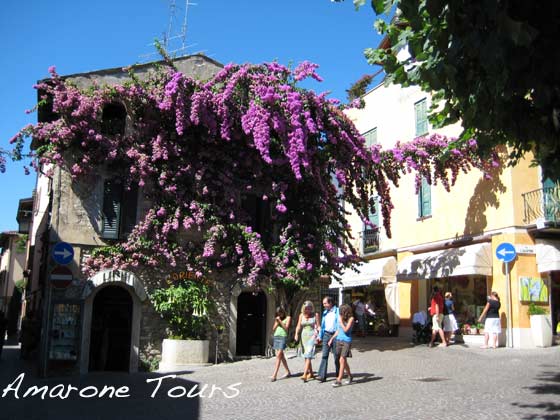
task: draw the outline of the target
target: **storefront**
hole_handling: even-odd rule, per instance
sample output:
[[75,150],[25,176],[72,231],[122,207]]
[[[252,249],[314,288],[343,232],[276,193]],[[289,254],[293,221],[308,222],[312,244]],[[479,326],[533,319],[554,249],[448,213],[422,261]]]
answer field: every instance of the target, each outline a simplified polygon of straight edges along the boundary
[[397,259],[391,256],[367,261],[358,265],[353,269],[348,269],[343,272],[340,280],[332,279],[329,288],[332,292],[337,294],[339,304],[351,304],[359,298],[375,312],[375,316],[367,316],[367,334],[374,335],[397,335],[399,320],[397,315],[398,301],[396,278]]
[[492,247],[490,243],[480,243],[467,246],[410,255],[404,258],[398,263],[397,274],[397,281],[410,284],[408,290],[414,290],[414,293],[408,293],[409,300],[417,300],[410,303],[409,309],[411,313],[425,311],[427,316],[430,298],[430,292],[435,285],[444,293],[451,292],[455,303],[457,321],[462,326],[467,327],[467,333],[478,334],[477,320],[485,305],[487,297],[490,291],[493,266]]
[[536,260],[539,273],[547,273],[550,286],[550,305],[551,323],[554,335],[560,336],[560,249],[560,241],[537,239],[536,244]]

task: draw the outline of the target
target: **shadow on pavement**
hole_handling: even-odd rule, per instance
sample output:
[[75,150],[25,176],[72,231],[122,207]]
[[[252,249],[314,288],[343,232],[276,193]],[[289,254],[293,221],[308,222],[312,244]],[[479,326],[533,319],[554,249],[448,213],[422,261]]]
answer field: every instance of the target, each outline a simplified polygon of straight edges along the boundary
[[200,399],[221,399],[234,397],[239,393],[234,385],[219,387],[215,384],[203,384],[176,377],[168,373],[146,373],[98,372],[80,376],[39,378],[33,371],[32,365],[19,359],[19,346],[7,346],[4,350],[0,364],[0,420],[90,419],[196,419],[200,416]]
[[352,342],[352,351],[363,352],[374,350],[383,351],[397,351],[410,348],[414,346],[411,342],[409,338],[401,337],[373,337],[354,338]]
[[[530,390],[539,395],[550,395],[554,401],[558,401],[560,396],[560,374],[556,371],[546,371],[548,372],[543,372],[536,378],[539,384],[523,388]],[[551,420],[560,418],[560,403],[556,402],[544,402],[536,404],[532,404],[514,403],[513,405],[522,408],[526,408],[539,409],[538,413],[526,415],[522,418],[527,419],[542,419]]]

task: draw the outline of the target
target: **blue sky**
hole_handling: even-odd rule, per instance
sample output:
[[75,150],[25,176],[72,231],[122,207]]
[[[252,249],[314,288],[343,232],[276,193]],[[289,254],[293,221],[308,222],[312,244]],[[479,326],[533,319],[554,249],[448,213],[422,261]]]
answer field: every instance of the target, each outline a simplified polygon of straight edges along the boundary
[[[36,113],[26,115],[25,111],[36,104],[36,92],[32,87],[38,80],[48,76],[47,67],[55,65],[58,73],[63,75],[123,66],[151,60],[143,55],[155,52],[150,43],[167,31],[169,20],[169,2],[165,0],[99,0],[95,1],[73,0],[4,0],[0,9],[0,38],[4,42],[0,59],[0,148],[9,148],[8,140],[23,126],[36,121]],[[376,71],[364,60],[363,49],[377,45],[381,39],[373,28],[375,15],[369,6],[355,11],[351,0],[336,4],[328,0],[283,0],[279,2],[248,0],[190,0],[194,5],[188,8],[187,53],[202,52],[219,62],[256,63],[276,60],[285,65],[308,60],[320,65],[318,72],[325,81],[307,86],[318,91],[331,91],[331,97],[345,100],[345,90],[362,75]],[[0,175],[0,231],[17,230],[16,215],[19,199],[31,196],[35,183],[35,173],[25,176],[21,164],[8,164],[6,173]],[[177,8],[174,34],[180,33],[185,0],[176,0]]]

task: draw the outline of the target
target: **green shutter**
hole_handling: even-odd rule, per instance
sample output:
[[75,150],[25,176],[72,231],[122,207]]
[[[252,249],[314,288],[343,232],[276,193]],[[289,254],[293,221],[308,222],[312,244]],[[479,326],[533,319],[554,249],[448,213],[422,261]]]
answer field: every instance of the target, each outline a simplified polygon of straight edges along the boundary
[[422,183],[418,195],[418,217],[425,217],[431,215],[431,185],[427,182],[425,178],[422,178]]
[[428,133],[427,107],[427,102],[425,98],[415,104],[415,112],[416,132],[416,136],[424,135]]
[[121,210],[122,184],[114,180],[107,180],[104,184],[103,206],[102,215],[102,233],[101,237],[107,239],[119,239],[119,230]]
[[377,144],[377,129],[376,127],[363,134],[363,136],[365,139],[366,147],[370,147],[375,144]]
[[121,221],[121,237],[127,237],[131,233],[134,228],[136,224],[137,211],[138,203],[138,189],[136,185],[132,185],[128,191],[125,187],[122,196]]

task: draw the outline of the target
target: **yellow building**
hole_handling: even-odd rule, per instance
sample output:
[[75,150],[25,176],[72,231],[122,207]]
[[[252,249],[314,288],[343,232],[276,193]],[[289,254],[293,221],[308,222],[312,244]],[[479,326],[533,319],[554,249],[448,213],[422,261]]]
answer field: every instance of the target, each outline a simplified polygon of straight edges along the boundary
[[[533,347],[527,306],[531,300],[546,308],[551,315],[550,323],[556,325],[560,308],[560,193],[557,186],[541,183],[541,168],[530,166],[531,156],[527,156],[516,167],[508,167],[505,163],[489,180],[477,169],[459,175],[456,185],[447,193],[441,184],[430,186],[424,182],[417,195],[414,184],[414,173],[402,178],[398,188],[392,187],[391,192],[394,208],[392,215],[392,237],[388,238],[382,227],[381,215],[374,217],[380,231],[368,229],[353,212],[349,217],[357,248],[368,263],[344,274],[342,284],[332,283],[331,287],[339,287],[342,300],[349,298],[343,291],[374,284],[384,285],[389,322],[399,324],[399,335],[412,335],[412,317],[417,312],[428,309],[432,285],[454,294],[457,317],[462,324],[473,324],[482,310],[491,291],[496,291],[501,299],[501,344],[516,347]],[[406,142],[418,137],[435,133],[427,121],[426,114],[431,98],[417,87],[386,86],[382,84],[369,91],[363,98],[366,106],[362,109],[351,109],[347,113],[369,144],[378,143],[385,149],[393,147],[397,141]],[[502,243],[512,243],[517,256],[506,267],[502,259],[514,256],[509,248],[496,257]],[[436,131],[450,137],[459,135],[462,127],[454,125]]]

